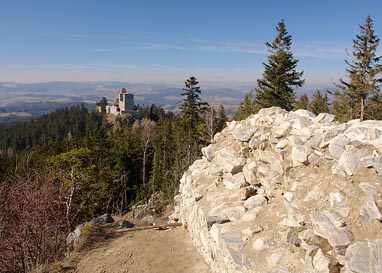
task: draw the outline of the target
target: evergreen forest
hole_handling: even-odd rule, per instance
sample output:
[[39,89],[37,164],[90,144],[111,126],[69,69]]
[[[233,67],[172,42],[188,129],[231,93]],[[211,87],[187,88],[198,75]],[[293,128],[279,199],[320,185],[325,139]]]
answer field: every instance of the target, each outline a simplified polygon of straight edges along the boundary
[[[181,176],[191,163],[200,156],[200,149],[211,141],[215,133],[223,129],[227,120],[223,106],[216,108],[201,100],[199,83],[194,76],[186,80],[182,95],[185,99],[180,107],[180,115],[175,115],[155,105],[137,107],[136,114],[113,117],[102,112],[89,111],[84,105],[71,106],[27,121],[8,125],[0,129],[0,218],[1,228],[0,252],[3,256],[0,260],[0,268],[10,272],[28,271],[27,267],[42,261],[53,261],[61,256],[64,251],[65,236],[79,224],[105,213],[120,214],[127,212],[136,202],[148,199],[153,193],[160,192],[163,199],[170,202],[176,193]],[[106,98],[102,98],[100,104],[107,104]],[[40,239],[47,243],[36,244]]]

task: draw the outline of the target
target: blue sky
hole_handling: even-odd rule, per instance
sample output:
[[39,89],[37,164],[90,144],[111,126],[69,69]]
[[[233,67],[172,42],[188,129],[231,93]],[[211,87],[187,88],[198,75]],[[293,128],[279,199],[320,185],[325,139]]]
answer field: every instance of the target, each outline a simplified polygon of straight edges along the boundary
[[366,16],[370,13],[374,22],[375,32],[381,37],[382,2],[375,0],[325,0],[317,1],[253,0],[165,1],[129,1],[45,0],[1,0],[0,5],[0,81],[31,82],[58,81],[91,81],[102,80],[151,83],[167,83],[181,86],[186,78],[192,75],[196,76],[202,85],[220,86],[255,86],[257,78],[261,77],[267,54],[264,42],[274,40],[276,23],[284,18],[288,32],[292,35],[292,48],[295,57],[300,60],[298,69],[305,71],[306,86],[330,87],[332,82],[345,75],[346,48],[352,51],[352,40],[359,31],[359,24],[364,24]]

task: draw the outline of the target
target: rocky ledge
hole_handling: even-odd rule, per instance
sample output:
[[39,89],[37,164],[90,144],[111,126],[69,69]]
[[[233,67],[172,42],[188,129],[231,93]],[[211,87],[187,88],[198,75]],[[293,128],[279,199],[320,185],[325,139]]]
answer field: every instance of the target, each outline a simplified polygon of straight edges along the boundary
[[177,210],[194,243],[214,272],[323,272],[382,272],[382,200],[381,196],[382,154],[382,121],[350,121],[344,124],[333,122],[335,116],[324,113],[317,116],[306,110],[288,112],[278,108],[266,108],[242,121],[231,121],[222,132],[214,136],[214,143],[202,149],[203,158],[194,162],[181,178],[180,193],[175,199],[178,203]]

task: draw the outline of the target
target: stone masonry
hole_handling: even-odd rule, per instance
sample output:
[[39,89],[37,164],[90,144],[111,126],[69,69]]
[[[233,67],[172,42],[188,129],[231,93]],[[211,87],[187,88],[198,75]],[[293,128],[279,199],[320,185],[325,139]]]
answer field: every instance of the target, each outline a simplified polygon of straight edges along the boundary
[[177,204],[176,213],[180,216],[194,243],[214,272],[234,273],[239,272],[276,272],[280,273],[307,272],[324,273],[347,272],[382,272],[382,179],[382,121],[350,121],[344,124],[333,122],[335,116],[324,113],[317,116],[305,110],[290,112],[274,107],[264,109],[242,121],[231,121],[223,131],[215,135],[213,143],[202,149],[203,158],[194,162],[181,178],[180,193],[176,198]]

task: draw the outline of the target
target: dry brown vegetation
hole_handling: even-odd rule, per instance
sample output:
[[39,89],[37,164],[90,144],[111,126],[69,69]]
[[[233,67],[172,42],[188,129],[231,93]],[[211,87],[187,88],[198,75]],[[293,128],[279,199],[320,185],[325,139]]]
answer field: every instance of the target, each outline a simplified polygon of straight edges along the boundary
[[54,261],[62,256],[65,250],[65,240],[68,229],[65,213],[65,205],[61,196],[59,182],[46,175],[39,175],[33,174],[26,177],[13,177],[3,181],[0,188],[0,272],[29,272],[39,265],[45,264]]

